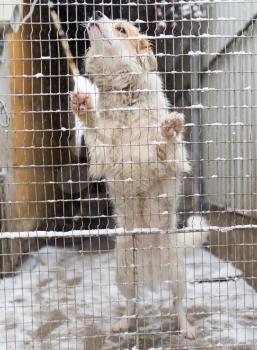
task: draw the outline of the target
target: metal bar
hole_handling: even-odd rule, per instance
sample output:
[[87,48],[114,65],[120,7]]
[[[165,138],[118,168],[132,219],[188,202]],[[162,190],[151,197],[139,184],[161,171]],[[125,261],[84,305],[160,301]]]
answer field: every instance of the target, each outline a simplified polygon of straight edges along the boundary
[[[194,195],[195,193],[194,202],[194,208],[197,212],[201,212],[203,209],[203,195],[204,197],[203,188],[203,180],[201,174],[201,129],[200,131],[201,123],[201,108],[199,108],[200,104],[200,80],[199,73],[201,70],[201,61],[199,55],[192,55],[191,63],[192,67],[192,89],[191,93],[193,106],[196,106],[192,110],[192,120],[193,124],[192,131],[192,146],[193,150],[194,172]],[[192,40],[192,51],[196,52],[200,50],[201,46],[200,38],[198,37]]]
[[129,231],[123,228],[109,229],[81,230],[73,230],[65,232],[59,231],[45,231],[7,232],[0,232],[0,239],[13,239],[20,238],[18,239],[39,238],[54,238],[77,237],[94,237],[109,236],[113,237],[120,236],[154,234],[182,234],[202,232],[218,232],[225,233],[237,230],[246,230],[257,229],[257,224],[250,224],[248,225],[240,225],[220,227],[218,226],[210,226],[196,229],[192,228],[185,228],[176,230],[172,230],[164,231],[157,228],[148,228],[136,229]]
[[5,219],[5,204],[4,204],[6,200],[5,197],[4,188],[4,184],[5,176],[3,172],[1,171],[1,167],[0,169],[0,230],[3,230],[4,228],[3,219]]

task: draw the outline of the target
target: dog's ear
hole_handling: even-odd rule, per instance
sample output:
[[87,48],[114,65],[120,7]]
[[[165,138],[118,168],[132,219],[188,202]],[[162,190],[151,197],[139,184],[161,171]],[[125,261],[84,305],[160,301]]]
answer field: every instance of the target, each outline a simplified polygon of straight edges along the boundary
[[156,58],[153,53],[152,47],[149,41],[145,39],[141,39],[138,43],[138,54],[139,60],[141,64],[144,69],[151,72],[157,70],[157,62]]

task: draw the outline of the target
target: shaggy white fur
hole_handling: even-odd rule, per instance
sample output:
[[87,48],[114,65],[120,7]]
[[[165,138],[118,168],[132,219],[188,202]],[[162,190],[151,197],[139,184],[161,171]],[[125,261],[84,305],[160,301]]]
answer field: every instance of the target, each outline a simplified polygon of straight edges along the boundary
[[[136,28],[128,22],[118,21],[113,22],[98,12],[97,20],[89,22],[88,30],[91,46],[86,57],[86,68],[88,76],[97,87],[99,92],[96,110],[89,95],[80,93],[72,94],[72,107],[86,127],[85,134],[85,141],[89,148],[90,160],[90,173],[93,178],[107,178],[109,194],[114,206],[118,225],[129,230],[136,228],[159,228],[166,231],[174,231],[176,227],[176,207],[181,173],[190,171],[182,136],[184,118],[182,114],[170,113],[170,106],[164,93],[161,80],[157,71],[156,61],[149,43],[146,38],[141,36]],[[177,249],[179,238],[176,234],[153,234],[117,238],[116,246],[117,268],[117,283],[120,290],[127,299],[128,305],[128,317],[124,317],[119,323],[113,326],[113,331],[125,331],[132,326],[135,319],[138,291],[138,280],[153,289],[157,289],[163,280],[170,280],[180,328],[186,337],[191,338],[195,336],[193,327],[187,321],[182,303],[184,292],[184,249]]]

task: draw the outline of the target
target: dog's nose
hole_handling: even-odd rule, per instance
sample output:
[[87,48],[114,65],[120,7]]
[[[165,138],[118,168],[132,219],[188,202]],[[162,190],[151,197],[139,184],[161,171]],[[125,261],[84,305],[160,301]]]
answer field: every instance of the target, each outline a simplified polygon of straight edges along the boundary
[[100,11],[95,11],[95,17],[94,15],[95,19],[96,20],[101,19],[103,17],[103,13]]

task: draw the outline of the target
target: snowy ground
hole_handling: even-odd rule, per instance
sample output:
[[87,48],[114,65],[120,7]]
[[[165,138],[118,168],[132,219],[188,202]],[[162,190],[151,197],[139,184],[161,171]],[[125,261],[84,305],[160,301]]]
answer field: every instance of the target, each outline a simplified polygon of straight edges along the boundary
[[111,325],[122,313],[126,304],[115,284],[115,265],[114,252],[83,254],[77,251],[52,247],[44,247],[38,252],[32,253],[30,258],[24,263],[15,277],[10,277],[0,281],[0,350],[47,349],[93,350],[108,349],[132,349],[136,344],[138,349],[241,349],[257,349],[257,321],[257,296],[254,290],[243,280],[241,272],[228,263],[223,262],[203,249],[196,249],[193,255],[187,258],[187,297],[184,302],[190,319],[197,329],[197,337],[195,341],[186,341],[176,330],[175,319],[172,315],[172,298],[164,284],[160,293],[145,292],[140,301],[137,337],[134,332],[118,335],[111,334]]

